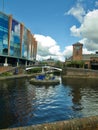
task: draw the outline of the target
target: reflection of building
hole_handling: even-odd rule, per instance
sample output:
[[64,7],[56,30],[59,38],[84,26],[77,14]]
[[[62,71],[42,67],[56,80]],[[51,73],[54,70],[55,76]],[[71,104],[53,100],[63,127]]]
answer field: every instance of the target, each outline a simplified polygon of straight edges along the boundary
[[[20,126],[18,125],[23,126],[27,125],[28,122],[33,118],[33,114],[35,109],[35,100],[36,94],[35,90],[36,91],[32,86],[27,87],[26,84],[26,80],[22,79],[21,80],[15,79],[15,80],[8,81],[10,80],[8,80],[5,82],[6,81],[2,82],[1,80],[0,85],[0,129],[6,128]],[[13,86],[14,84],[14,88]],[[8,87],[9,86],[11,87]]]
[[79,65],[80,63],[83,64],[84,69],[85,68],[94,69],[98,69],[98,55],[97,51],[96,54],[82,54],[83,44],[82,44],[78,42],[79,43],[73,44],[73,55],[68,59],[66,59],[66,65],[71,64],[69,65],[76,64],[77,64],[76,67],[79,67],[78,63]]
[[4,65],[10,64],[14,64],[15,65],[17,63],[24,64],[28,64],[34,62],[36,60],[37,46],[37,42],[34,37],[35,36],[31,34],[30,30],[27,29],[24,25],[25,24],[20,23],[14,19],[13,19],[11,15],[7,15],[1,12],[0,13],[0,62],[4,63]]

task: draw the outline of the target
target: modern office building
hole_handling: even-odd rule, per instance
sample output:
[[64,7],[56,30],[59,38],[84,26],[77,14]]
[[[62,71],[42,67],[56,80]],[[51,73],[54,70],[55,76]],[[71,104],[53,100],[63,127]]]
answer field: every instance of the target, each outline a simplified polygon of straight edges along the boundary
[[0,13],[0,64],[4,64],[2,65],[7,66],[10,64],[11,65],[15,65],[15,66],[19,64],[24,65],[30,64],[34,63],[36,59],[37,49],[37,42],[35,38],[34,39],[34,35],[30,32],[30,30],[25,27],[24,24],[19,22],[12,17],[12,15],[7,15],[1,12]]

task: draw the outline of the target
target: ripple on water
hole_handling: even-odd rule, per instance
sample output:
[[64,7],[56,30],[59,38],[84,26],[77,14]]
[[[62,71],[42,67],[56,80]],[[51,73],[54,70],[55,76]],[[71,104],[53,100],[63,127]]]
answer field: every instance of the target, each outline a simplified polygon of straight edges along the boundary
[[71,81],[66,80],[61,84],[54,86],[37,86],[31,85],[27,79],[14,79],[16,80],[11,80],[4,82],[0,83],[0,128],[6,128],[11,127],[24,126],[49,122],[64,120],[66,120],[78,117],[82,117],[86,116],[97,115],[98,111],[98,86],[93,84],[94,82],[91,83],[91,85],[87,82],[82,81],[81,80],[82,84],[78,84],[81,82],[70,80]]

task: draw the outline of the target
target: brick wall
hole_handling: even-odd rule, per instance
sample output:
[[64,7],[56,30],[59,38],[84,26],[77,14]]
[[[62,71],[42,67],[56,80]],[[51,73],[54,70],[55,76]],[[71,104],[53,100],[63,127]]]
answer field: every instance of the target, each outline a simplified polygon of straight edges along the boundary
[[64,68],[62,72],[63,76],[74,76],[72,77],[77,76],[83,77],[81,76],[88,77],[98,77],[98,70],[82,69],[83,68],[79,69],[81,68]]
[[10,66],[6,66],[8,67],[1,66],[0,69],[0,73],[10,70],[12,67]]

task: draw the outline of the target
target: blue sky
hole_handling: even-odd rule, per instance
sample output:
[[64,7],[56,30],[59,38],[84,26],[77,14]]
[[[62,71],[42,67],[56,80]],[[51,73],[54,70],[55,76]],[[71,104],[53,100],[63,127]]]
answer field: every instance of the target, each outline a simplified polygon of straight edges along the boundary
[[[37,59],[39,60],[43,59],[47,59],[51,56],[52,58],[65,61],[64,60],[72,55],[72,44],[73,44],[79,41],[79,42],[83,43],[84,47],[83,49],[83,53],[93,53],[98,50],[98,23],[97,25],[98,19],[98,0],[4,0],[4,12],[8,14],[12,14],[14,18],[18,20],[20,22],[24,23],[25,26],[31,30],[35,37],[38,42],[38,52]],[[0,9],[2,12],[2,4],[3,0],[1,0],[0,3]]]

